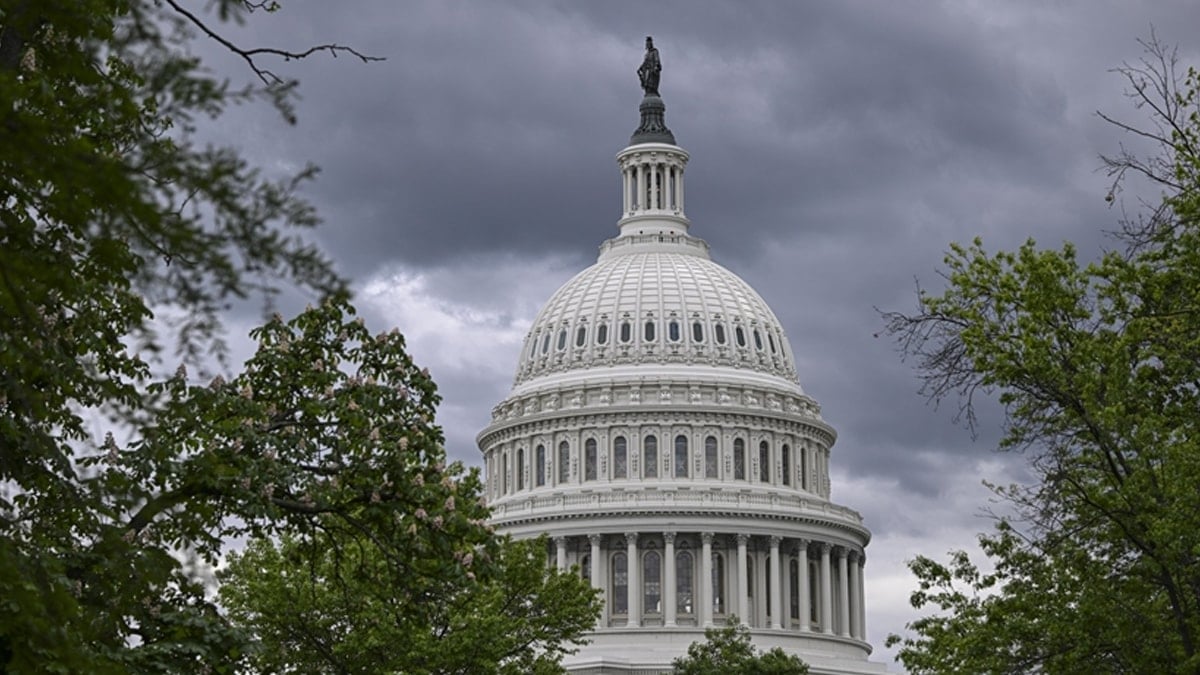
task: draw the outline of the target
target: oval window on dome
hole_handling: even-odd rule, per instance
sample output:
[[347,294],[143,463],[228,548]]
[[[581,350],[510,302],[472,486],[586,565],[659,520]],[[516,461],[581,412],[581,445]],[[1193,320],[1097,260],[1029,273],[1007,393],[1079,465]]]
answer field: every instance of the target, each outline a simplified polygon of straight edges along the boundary
[[704,338],[703,324],[699,321],[695,321],[693,324],[692,331],[693,333],[692,338],[694,342],[703,342]]
[[735,326],[735,334],[737,345],[740,347],[746,347],[746,340],[744,331],[741,326]]
[[668,336],[670,341],[675,342],[679,341],[681,337],[680,325],[678,321],[673,320],[668,323]]
[[560,351],[564,349],[566,345],[567,332],[568,331],[564,328],[560,330],[557,341],[557,349]]
[[756,349],[762,352],[763,345],[760,333],[756,328],[753,332],[753,336],[755,344]]
[[550,333],[548,331],[544,336],[543,340],[542,349],[542,353],[545,354],[547,353],[549,348],[551,337]]
[[627,321],[621,322],[619,338],[622,343],[627,343],[631,341],[631,324]]
[[580,326],[577,331],[575,343],[575,347],[581,347],[585,344],[586,336],[586,326]]
[[653,320],[650,320],[645,323],[644,330],[644,340],[649,342],[655,340],[655,324]]
[[717,343],[722,345],[726,343],[726,336],[724,327],[722,323],[717,323],[714,328],[715,339]]
[[597,344],[602,345],[606,344],[607,340],[607,324],[600,324],[597,329],[596,338]]

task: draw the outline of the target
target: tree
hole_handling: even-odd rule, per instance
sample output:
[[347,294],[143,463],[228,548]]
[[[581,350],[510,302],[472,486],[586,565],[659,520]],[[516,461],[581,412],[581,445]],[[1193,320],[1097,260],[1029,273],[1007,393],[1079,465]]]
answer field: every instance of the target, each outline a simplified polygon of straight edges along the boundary
[[[414,553],[400,546],[414,543],[381,537],[336,542],[322,532],[310,539],[256,540],[241,554],[233,557],[222,575],[221,599],[236,621],[251,628],[260,640],[253,662],[261,672],[360,673],[562,673],[558,662],[595,624],[600,605],[595,592],[577,573],[547,567],[546,539],[515,541],[493,537],[448,556]],[[440,531],[435,522],[441,515],[426,515],[415,519],[417,545]]]
[[757,652],[751,644],[748,628],[732,617],[725,627],[705,629],[705,642],[695,642],[690,645],[686,655],[676,658],[673,663],[675,675],[806,675],[809,671],[808,666],[796,656],[787,654],[778,646],[766,652]]
[[924,375],[925,392],[936,400],[958,394],[969,420],[973,395],[997,392],[1008,420],[1001,449],[1027,452],[1036,483],[996,488],[1016,515],[999,519],[996,530],[979,538],[993,571],[985,572],[960,551],[946,565],[920,556],[909,565],[920,581],[912,606],[938,610],[908,625],[916,636],[891,636],[888,644],[901,644],[899,658],[911,672],[1045,673],[1196,672],[1200,666],[1200,445],[1200,174],[1200,75],[1193,69],[1178,78],[1174,53],[1150,39],[1144,61],[1121,69],[1137,107],[1150,112],[1150,125],[1141,127],[1104,118],[1157,144],[1159,155],[1147,159],[1127,151],[1105,159],[1118,190],[1128,175],[1141,175],[1163,191],[1162,202],[1117,235],[1121,248],[1083,265],[1070,244],[1048,251],[1029,241],[1016,252],[988,253],[977,239],[971,246],[954,245],[946,259],[946,290],[939,295],[921,293],[917,315],[888,314],[889,328]]
[[[319,296],[343,293],[345,284],[300,233],[317,219],[294,190],[313,170],[281,181],[267,180],[230,149],[199,145],[194,134],[196,117],[217,116],[231,104],[264,98],[290,117],[293,86],[259,64],[264,56],[302,57],[311,52],[231,48],[247,59],[259,84],[234,91],[190,56],[189,41],[197,34],[219,38],[206,22],[171,0],[13,0],[0,7],[0,338],[0,598],[0,669],[15,672],[189,671],[202,662],[220,670],[237,661],[240,639],[203,595],[203,576],[180,560],[185,551],[210,557],[221,534],[214,516],[256,503],[236,496],[223,503],[183,475],[204,463],[205,451],[193,444],[169,448],[149,440],[172,396],[181,394],[182,376],[165,383],[154,372],[167,345],[159,333],[172,327],[185,360],[223,351],[219,331],[221,312],[234,299],[271,294],[284,286]],[[244,20],[250,13],[277,8],[273,1],[221,0],[210,4],[219,20]],[[104,424],[115,433],[104,441],[94,435]],[[120,448],[117,436],[137,442]],[[335,44],[315,50],[345,51]]]

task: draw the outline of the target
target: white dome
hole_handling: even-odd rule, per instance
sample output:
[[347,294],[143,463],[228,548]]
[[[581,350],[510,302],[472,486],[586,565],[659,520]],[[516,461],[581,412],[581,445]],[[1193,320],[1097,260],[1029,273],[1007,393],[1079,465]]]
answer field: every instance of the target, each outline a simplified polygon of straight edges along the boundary
[[528,332],[513,385],[536,386],[545,375],[630,365],[658,371],[662,365],[701,366],[751,371],[771,377],[775,386],[800,393],[792,352],[778,319],[764,301],[744,280],[708,258],[707,245],[701,240],[682,234],[627,235],[605,242],[599,261],[564,284],[547,302]]

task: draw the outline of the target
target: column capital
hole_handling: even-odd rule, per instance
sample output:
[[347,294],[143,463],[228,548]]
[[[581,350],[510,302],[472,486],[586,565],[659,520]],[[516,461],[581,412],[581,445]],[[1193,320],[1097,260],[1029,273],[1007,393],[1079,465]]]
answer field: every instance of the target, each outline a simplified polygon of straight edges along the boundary
[[850,551],[851,550],[844,546],[838,546],[834,547],[836,554],[839,559],[844,559],[848,557]]
[[795,539],[795,543],[792,549],[792,555],[799,555],[802,551],[807,557],[808,548],[811,541],[805,538]]
[[594,546],[598,546],[601,542],[602,536],[598,534],[593,533],[593,534],[588,535],[588,540],[590,544]]
[[857,549],[850,549],[847,556],[850,562],[854,563],[857,562],[861,554]]
[[627,545],[636,545],[638,540],[639,533],[635,532],[627,532],[624,534],[626,541]]
[[781,543],[783,539],[781,536],[776,535],[772,535],[769,540],[772,548],[778,548]]
[[672,531],[668,531],[663,533],[664,543],[669,545],[673,545],[676,537],[676,532]]
[[556,535],[552,539],[556,546],[561,546],[565,545],[567,537],[564,535]]
[[702,543],[705,544],[711,545],[713,541],[714,537],[714,532],[702,532],[701,535]]
[[736,541],[739,546],[743,546],[747,544],[750,538],[750,535],[745,533],[738,533],[736,536]]
[[818,547],[822,555],[828,555],[834,546],[828,542],[819,542]]

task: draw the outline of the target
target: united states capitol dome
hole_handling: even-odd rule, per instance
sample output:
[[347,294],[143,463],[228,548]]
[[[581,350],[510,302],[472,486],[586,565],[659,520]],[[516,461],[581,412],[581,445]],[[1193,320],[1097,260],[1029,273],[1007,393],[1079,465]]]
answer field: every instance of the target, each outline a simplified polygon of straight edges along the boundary
[[872,649],[866,638],[864,568],[869,533],[857,511],[832,501],[829,467],[837,434],[799,384],[793,351],[777,317],[749,284],[711,259],[708,244],[691,234],[685,210],[684,175],[689,156],[666,126],[658,88],[659,56],[650,39],[640,74],[643,90],[639,127],[616,157],[621,176],[619,234],[601,244],[597,261],[561,286],[542,307],[524,339],[511,392],[493,408],[491,422],[479,433],[492,526],[516,538],[548,536],[548,556],[559,570],[574,569],[600,591],[604,606],[586,646],[563,661],[566,671],[583,675],[641,675],[666,671],[707,628],[737,622],[746,625],[759,648],[778,647],[805,659],[814,675],[847,675],[885,672],[867,659]]

